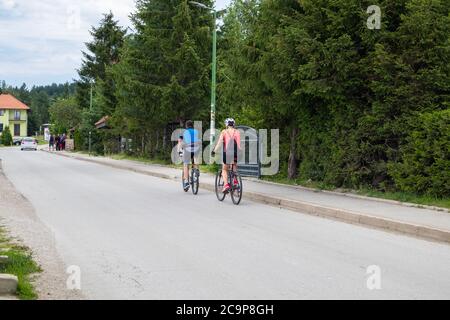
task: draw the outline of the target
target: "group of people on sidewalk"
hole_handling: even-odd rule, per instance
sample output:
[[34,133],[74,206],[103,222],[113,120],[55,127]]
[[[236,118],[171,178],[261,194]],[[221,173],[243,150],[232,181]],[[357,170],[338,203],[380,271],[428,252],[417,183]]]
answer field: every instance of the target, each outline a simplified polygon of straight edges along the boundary
[[64,151],[66,147],[66,133],[59,135],[50,135],[49,142],[49,151]]

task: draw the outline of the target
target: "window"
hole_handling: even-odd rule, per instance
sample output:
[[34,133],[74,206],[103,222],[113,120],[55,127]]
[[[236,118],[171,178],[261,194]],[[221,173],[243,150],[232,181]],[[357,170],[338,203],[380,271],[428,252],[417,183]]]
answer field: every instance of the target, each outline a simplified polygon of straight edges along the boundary
[[20,124],[14,124],[14,136],[20,136]]
[[3,132],[3,123],[0,123],[0,133]]
[[19,110],[15,110],[14,113],[14,120],[20,120],[21,116],[21,112]]
[[0,110],[0,116],[3,116],[5,112],[4,110]]

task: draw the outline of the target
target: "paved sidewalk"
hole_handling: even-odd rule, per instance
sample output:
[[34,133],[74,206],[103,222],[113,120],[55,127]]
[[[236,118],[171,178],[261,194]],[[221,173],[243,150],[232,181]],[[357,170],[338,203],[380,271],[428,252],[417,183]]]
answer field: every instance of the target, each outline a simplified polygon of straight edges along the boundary
[[[414,207],[389,201],[359,197],[351,197],[344,194],[317,191],[301,188],[257,181],[253,179],[244,179],[244,198],[296,211],[377,228],[400,232],[428,239],[450,242],[450,212]],[[135,161],[125,160],[116,160],[104,157],[91,157],[85,154],[62,152],[57,154],[63,156],[87,161],[167,179],[177,180],[181,182],[181,170],[164,166],[147,164]],[[213,191],[215,178],[212,174],[202,173],[200,180],[201,188]]]

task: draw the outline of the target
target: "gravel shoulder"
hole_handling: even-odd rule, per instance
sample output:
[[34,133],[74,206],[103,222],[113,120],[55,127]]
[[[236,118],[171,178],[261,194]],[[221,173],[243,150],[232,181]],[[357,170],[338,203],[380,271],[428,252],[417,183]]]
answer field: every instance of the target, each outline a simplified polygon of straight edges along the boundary
[[39,300],[77,300],[84,299],[80,292],[66,290],[66,284],[67,274],[65,273],[66,267],[57,252],[52,231],[45,225],[40,220],[37,216],[34,209],[31,204],[23,195],[19,193],[5,175],[2,170],[0,162],[0,224],[5,226],[13,240],[28,247],[32,251],[33,257],[43,270],[41,273],[35,275],[33,281]]

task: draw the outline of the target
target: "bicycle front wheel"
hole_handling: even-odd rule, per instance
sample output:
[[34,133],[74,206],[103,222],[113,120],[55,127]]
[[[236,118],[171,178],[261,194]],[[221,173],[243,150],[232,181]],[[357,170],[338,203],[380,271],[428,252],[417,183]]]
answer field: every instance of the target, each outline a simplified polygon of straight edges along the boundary
[[[231,196],[232,200],[235,205],[239,205],[242,199],[243,188],[242,179],[239,173],[234,173],[234,177],[232,177],[231,185],[232,189],[231,192]],[[237,184],[235,183],[236,181],[237,183]]]
[[222,170],[219,170],[217,174],[216,173],[215,186],[215,190],[217,198],[220,201],[224,201],[224,200],[226,196],[227,195],[222,192],[223,191],[224,183],[222,175]]

